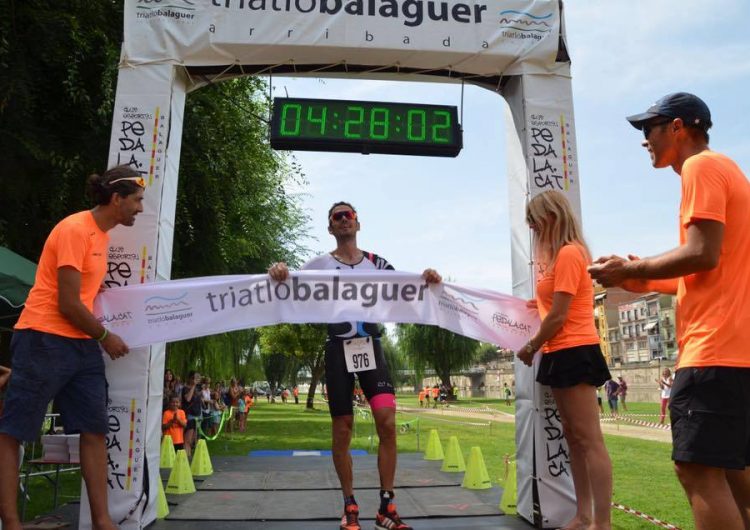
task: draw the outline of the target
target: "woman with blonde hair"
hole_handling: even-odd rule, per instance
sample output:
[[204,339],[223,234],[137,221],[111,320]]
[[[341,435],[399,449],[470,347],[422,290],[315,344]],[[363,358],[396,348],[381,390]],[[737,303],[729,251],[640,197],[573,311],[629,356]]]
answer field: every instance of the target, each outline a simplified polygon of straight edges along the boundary
[[599,339],[593,318],[593,282],[586,269],[591,259],[579,225],[566,197],[558,191],[548,191],[535,196],[528,204],[526,210],[527,222],[533,232],[536,269],[536,298],[528,303],[538,308],[542,322],[539,330],[517,354],[518,358],[531,367],[534,354],[541,349],[543,353],[537,376],[537,382],[551,387],[560,415],[569,450],[577,507],[575,517],[564,526],[564,530],[611,530],[610,506],[612,494],[612,468],[600,428],[596,389],[611,377],[599,345]]

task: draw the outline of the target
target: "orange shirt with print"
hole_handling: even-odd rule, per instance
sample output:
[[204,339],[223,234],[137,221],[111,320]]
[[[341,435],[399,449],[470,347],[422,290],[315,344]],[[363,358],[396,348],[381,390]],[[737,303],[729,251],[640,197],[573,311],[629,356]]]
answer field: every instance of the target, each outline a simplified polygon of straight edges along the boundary
[[563,292],[573,295],[569,308],[566,321],[554,337],[545,343],[543,352],[548,353],[577,346],[599,344],[599,337],[594,323],[593,310],[593,282],[587,270],[589,263],[584,249],[579,245],[568,244],[561,248],[551,271],[547,271],[538,278],[536,286],[536,298],[538,308],[542,321],[551,310],[554,292]]
[[253,405],[253,399],[251,396],[247,395],[246,395],[244,399],[246,404],[246,411],[248,411],[250,407],[254,406]]
[[679,278],[677,294],[677,335],[680,354],[678,361],[679,368],[709,366],[750,367],[750,354],[747,350],[750,338],[750,183],[737,164],[726,156],[710,151],[704,151],[687,159],[683,165],[681,174],[682,188],[682,199],[680,207],[680,243],[685,245],[688,225],[697,220],[711,220],[721,222],[725,227],[718,266],[711,270],[693,274]]
[[[168,427],[170,428],[163,429],[163,434],[171,436],[173,444],[184,444],[184,428],[181,424],[173,423]],[[185,412],[181,409],[177,409],[176,411],[170,410],[166,410],[163,414],[162,425],[165,426],[172,421],[175,417],[183,423],[187,423]]]
[[91,211],[87,210],[70,215],[61,221],[53,228],[44,245],[37,269],[34,285],[30,292],[15,329],[32,329],[71,338],[91,338],[72,324],[59,312],[58,295],[58,269],[64,266],[73,267],[81,273],[80,298],[89,311],[93,311],[93,302],[105,277],[107,266],[108,235],[98,227]]

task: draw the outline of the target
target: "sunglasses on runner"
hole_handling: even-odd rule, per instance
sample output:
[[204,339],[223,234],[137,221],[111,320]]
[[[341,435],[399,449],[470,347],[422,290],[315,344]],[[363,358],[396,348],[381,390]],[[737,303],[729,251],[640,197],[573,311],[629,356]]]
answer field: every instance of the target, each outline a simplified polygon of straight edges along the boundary
[[657,121],[644,123],[642,129],[645,139],[647,139],[654,128],[663,125],[670,123],[674,120],[670,118],[666,119]]
[[348,210],[336,212],[331,215],[331,219],[335,221],[340,221],[345,218],[349,220],[355,220],[357,217],[356,212],[351,211]]
[[112,185],[118,182],[125,181],[131,181],[140,187],[145,189],[146,185],[144,177],[122,177],[124,178],[119,178],[111,181],[106,184],[108,185]]

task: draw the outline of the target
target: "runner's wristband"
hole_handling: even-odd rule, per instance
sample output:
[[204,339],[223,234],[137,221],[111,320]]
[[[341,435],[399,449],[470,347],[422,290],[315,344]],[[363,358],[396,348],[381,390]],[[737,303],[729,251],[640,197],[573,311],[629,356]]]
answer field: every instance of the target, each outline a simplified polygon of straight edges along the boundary
[[99,342],[101,342],[105,340],[108,335],[108,329],[105,328],[103,334],[96,340]]

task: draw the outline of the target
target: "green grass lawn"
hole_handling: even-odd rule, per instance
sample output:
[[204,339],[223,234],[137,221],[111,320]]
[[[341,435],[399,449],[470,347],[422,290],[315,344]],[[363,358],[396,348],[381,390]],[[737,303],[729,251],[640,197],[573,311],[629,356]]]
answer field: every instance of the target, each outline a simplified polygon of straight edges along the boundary
[[[670,444],[607,435],[605,440],[612,459],[614,472],[614,500],[676,525],[685,530],[693,528],[689,507],[672,468]],[[312,411],[305,410],[304,405],[259,403],[251,409],[246,433],[226,433],[208,444],[210,455],[247,455],[251,450],[268,449],[330,449],[330,419],[324,404]],[[480,419],[399,413],[397,420],[400,425],[408,424],[398,436],[399,452],[424,451],[429,431],[436,428],[445,450],[450,436],[457,436],[465,459],[474,445],[481,448],[490,478],[494,484],[500,484],[505,454],[515,454],[515,433],[513,424],[489,422]],[[377,439],[371,437],[373,426],[369,417],[357,415],[352,449],[377,450]],[[51,511],[50,487],[41,479],[31,484],[32,501],[27,512],[28,516]],[[649,522],[615,510],[613,514],[613,528],[627,530],[654,528]],[[504,400],[492,399],[459,400],[455,407],[472,407],[485,406],[513,413],[512,407],[504,406]],[[65,477],[61,493],[63,502],[77,496],[79,491],[77,475],[71,474]],[[401,404],[419,406],[415,396],[398,396]],[[651,403],[635,404],[631,407],[634,411],[651,410]]]

